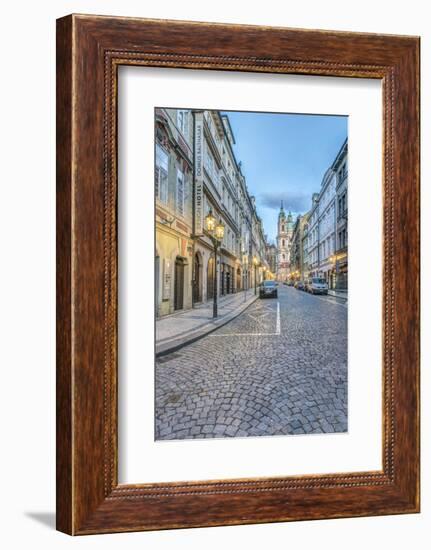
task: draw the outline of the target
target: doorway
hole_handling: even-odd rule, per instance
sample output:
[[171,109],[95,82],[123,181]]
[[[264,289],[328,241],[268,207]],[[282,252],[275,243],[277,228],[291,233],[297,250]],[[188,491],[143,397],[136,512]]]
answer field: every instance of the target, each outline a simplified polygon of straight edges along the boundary
[[193,302],[198,303],[202,301],[202,264],[201,253],[197,252],[194,259],[194,277],[193,298]]
[[175,263],[175,270],[174,293],[174,310],[179,310],[183,309],[184,305],[184,261],[181,257],[177,257]]
[[155,315],[157,319],[159,316],[159,295],[160,289],[159,289],[160,267],[160,258],[157,254],[155,260],[155,290],[154,305]]
[[236,275],[236,290],[237,292],[241,290],[241,270],[238,266],[237,270]]

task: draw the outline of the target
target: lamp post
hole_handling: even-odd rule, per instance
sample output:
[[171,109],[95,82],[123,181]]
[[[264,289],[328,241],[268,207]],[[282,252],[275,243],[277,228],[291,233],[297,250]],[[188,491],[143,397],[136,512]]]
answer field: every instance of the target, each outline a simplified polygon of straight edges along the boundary
[[205,219],[205,226],[207,233],[213,244],[214,248],[214,267],[213,290],[213,318],[216,318],[218,314],[217,295],[217,251],[223,239],[224,235],[224,230],[225,228],[221,221],[217,222],[212,212],[211,207]]
[[254,293],[256,296],[257,292],[257,278],[256,274],[258,262],[258,260],[256,256],[253,257],[254,273]]

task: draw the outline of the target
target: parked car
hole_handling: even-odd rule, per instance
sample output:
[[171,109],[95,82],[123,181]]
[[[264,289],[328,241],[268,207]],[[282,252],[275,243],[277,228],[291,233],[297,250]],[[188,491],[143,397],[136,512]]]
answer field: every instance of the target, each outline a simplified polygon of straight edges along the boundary
[[294,285],[297,290],[305,290],[305,288],[304,281],[300,280],[299,280],[295,282],[295,285]]
[[308,282],[306,286],[306,290],[312,294],[328,294],[328,285],[325,279],[317,277],[312,277]]
[[271,280],[265,280],[260,286],[259,293],[259,297],[262,298],[267,298],[271,297],[276,298],[278,297],[277,283],[275,281]]

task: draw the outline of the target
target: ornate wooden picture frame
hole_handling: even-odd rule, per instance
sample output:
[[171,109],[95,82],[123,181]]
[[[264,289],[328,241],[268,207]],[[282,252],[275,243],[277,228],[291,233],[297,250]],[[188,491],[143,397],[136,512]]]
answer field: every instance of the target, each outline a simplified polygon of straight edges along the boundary
[[[83,534],[406,513],[419,512],[419,38],[413,37],[172,21],[72,15],[57,20],[57,529],[69,534]],[[120,65],[273,73],[381,79],[383,87],[383,155],[384,246],[383,257],[383,470],[377,471],[251,479],[220,480],[128,485],[118,484],[117,387],[117,71]]]

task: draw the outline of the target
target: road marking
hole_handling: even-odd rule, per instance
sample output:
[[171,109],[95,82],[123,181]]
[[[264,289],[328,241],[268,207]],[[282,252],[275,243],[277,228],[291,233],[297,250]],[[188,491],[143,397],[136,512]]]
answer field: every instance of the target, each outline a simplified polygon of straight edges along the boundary
[[[271,333],[266,332],[260,333],[220,333],[217,331],[207,336],[211,337],[216,337],[214,336],[223,337],[249,336],[278,336],[281,334],[280,311],[280,304],[277,300],[276,321],[276,328],[275,332]],[[254,318],[252,315],[248,314],[249,316]],[[275,311],[272,308],[271,311]]]
[[249,313],[248,316],[252,318],[257,321],[258,321],[262,318],[268,315],[268,312],[264,313],[258,313],[257,316]]
[[278,300],[277,303],[277,311],[276,328],[276,334],[280,334],[281,330],[280,329],[280,304]]

